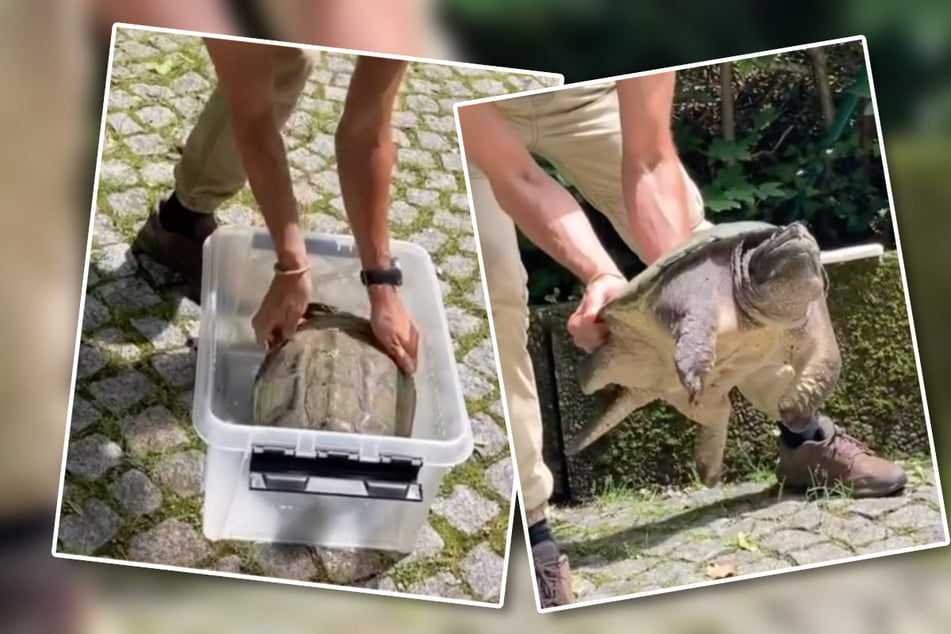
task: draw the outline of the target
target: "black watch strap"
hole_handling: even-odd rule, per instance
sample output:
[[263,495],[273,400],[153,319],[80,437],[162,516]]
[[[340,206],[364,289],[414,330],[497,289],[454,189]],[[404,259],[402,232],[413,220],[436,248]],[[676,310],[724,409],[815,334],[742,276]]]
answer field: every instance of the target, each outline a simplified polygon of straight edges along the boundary
[[391,261],[390,267],[384,268],[361,270],[360,275],[361,283],[366,286],[375,285],[383,285],[402,286],[402,273],[397,261],[394,257]]

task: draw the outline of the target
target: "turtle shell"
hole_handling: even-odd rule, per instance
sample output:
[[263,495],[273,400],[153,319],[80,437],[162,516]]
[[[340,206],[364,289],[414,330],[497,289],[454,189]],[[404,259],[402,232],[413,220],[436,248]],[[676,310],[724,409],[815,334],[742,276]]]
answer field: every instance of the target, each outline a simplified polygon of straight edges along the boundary
[[695,263],[712,245],[737,244],[746,240],[760,241],[770,237],[782,228],[776,225],[759,221],[739,221],[718,224],[693,234],[689,240],[670,251],[629,281],[624,290],[616,297],[602,308],[601,316],[615,311],[636,308],[650,297],[655,289],[664,284],[681,271]]
[[309,305],[295,335],[269,350],[255,377],[252,388],[253,424],[364,434],[410,436],[417,401],[414,379],[403,373],[376,340],[368,319],[321,304],[314,303]]

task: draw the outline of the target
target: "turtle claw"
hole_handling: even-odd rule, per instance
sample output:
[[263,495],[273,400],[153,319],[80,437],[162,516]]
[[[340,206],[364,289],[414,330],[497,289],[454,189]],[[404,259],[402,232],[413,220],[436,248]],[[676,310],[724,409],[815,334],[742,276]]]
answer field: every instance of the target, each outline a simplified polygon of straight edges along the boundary
[[691,407],[698,407],[703,394],[703,382],[700,375],[691,371],[687,371],[681,375],[681,381],[687,393],[688,398],[688,402]]
[[695,408],[700,406],[700,403],[702,395],[702,388],[699,384],[695,388],[688,390],[689,402],[691,406]]

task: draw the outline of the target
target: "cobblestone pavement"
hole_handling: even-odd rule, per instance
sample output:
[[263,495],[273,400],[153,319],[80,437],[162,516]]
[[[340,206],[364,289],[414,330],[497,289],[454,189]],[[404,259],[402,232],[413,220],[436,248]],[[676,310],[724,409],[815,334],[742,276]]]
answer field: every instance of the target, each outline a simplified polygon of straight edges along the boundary
[[783,492],[770,480],[654,494],[610,491],[591,504],[553,509],[553,530],[571,561],[576,597],[583,602],[709,581],[730,569],[736,577],[943,542],[945,538],[939,498],[930,464],[910,463],[908,488],[903,494],[887,498],[854,500],[832,493],[800,495]]
[[[188,339],[197,335],[200,310],[177,292],[180,281],[153,260],[132,258],[128,246],[155,200],[170,190],[176,156],[212,87],[213,71],[198,38],[120,30],[117,36],[92,249],[67,460],[59,546],[63,552],[268,576],[344,584],[496,603],[499,599],[508,529],[513,475],[452,109],[453,102],[557,84],[558,79],[414,63],[403,86],[395,133],[399,147],[392,211],[392,235],[426,247],[437,265],[476,444],[474,458],[447,474],[413,555],[394,565],[378,553],[356,553],[233,542],[211,543],[201,533],[204,445],[195,433],[189,415],[196,357]],[[285,133],[296,193],[310,230],[348,232],[332,155],[334,125],[340,112],[354,57],[323,53]],[[221,223],[264,226],[247,188],[217,213]]]

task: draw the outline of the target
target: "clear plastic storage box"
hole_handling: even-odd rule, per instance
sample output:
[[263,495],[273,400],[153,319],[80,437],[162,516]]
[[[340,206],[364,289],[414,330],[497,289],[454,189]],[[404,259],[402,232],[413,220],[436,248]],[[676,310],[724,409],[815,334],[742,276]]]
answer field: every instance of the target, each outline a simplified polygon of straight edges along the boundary
[[[228,539],[306,544],[334,548],[367,548],[411,552],[446,471],[471,457],[473,442],[440,289],[432,261],[424,249],[409,243],[391,240],[391,250],[403,270],[402,300],[421,335],[416,375],[417,405],[411,436],[402,438],[250,425],[251,384],[265,353],[255,342],[250,321],[271,280],[275,258],[270,237],[263,228],[221,227],[205,242],[201,316],[193,409],[194,426],[207,445],[203,518],[204,534],[211,540]],[[307,235],[315,300],[368,317],[369,303],[359,279],[360,264],[352,236]]]

